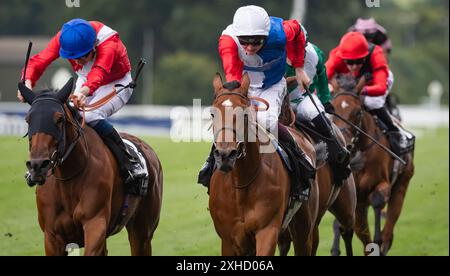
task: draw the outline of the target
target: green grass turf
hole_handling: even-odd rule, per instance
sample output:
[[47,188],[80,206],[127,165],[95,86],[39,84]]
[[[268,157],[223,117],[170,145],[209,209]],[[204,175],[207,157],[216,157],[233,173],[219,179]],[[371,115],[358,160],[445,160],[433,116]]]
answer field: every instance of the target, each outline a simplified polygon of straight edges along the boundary
[[[214,229],[208,210],[208,197],[205,189],[196,183],[197,172],[206,158],[210,145],[203,143],[172,143],[169,139],[159,138],[147,138],[146,141],[150,143],[160,157],[164,170],[164,190],[163,205],[160,224],[153,239],[153,255],[166,256],[187,256],[220,255],[220,241]],[[415,159],[416,171],[406,197],[405,205],[395,231],[394,243],[390,255],[449,255],[448,239],[449,229],[448,173],[449,169],[448,129],[442,129],[435,133],[422,136],[418,139]],[[43,235],[38,225],[34,190],[27,187],[23,179],[28,147],[26,139],[1,137],[0,145],[0,255],[44,255]],[[333,218],[327,214],[321,225],[320,243],[318,255],[328,255],[332,240],[331,224]],[[130,255],[126,230],[108,240],[109,255]],[[362,246],[355,236],[354,248],[357,255],[362,255]]]

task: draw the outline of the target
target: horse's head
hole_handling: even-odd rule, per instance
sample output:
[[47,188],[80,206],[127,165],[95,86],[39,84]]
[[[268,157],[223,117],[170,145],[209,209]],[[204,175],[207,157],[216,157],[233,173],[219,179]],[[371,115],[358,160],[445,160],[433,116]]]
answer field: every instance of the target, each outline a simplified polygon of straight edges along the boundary
[[[334,98],[332,103],[335,108],[336,113],[358,126],[361,127],[363,118],[363,107],[360,93],[365,83],[364,77],[358,82],[353,78],[346,76],[342,76],[334,80]],[[353,129],[341,120],[335,120],[335,124],[339,127],[346,140],[347,144],[352,145],[351,141],[356,135]]]
[[211,113],[213,122],[214,142],[215,146],[214,155],[217,166],[222,172],[228,172],[232,170],[237,159],[246,155],[246,142],[248,142],[248,135],[249,119],[253,120],[254,116],[250,101],[248,97],[248,92],[250,81],[247,73],[243,77],[241,87],[234,87],[224,88],[220,74],[216,74],[213,83],[215,93],[215,97]]
[[64,105],[67,101],[72,91],[74,82],[73,77],[67,83],[59,92],[48,90],[36,94],[21,83],[19,85],[19,90],[25,100],[31,107],[26,117],[28,125],[28,133],[30,152],[30,160],[26,164],[31,176],[32,181],[41,185],[45,183],[48,171],[55,166],[58,159],[62,157],[65,149],[65,128],[66,114],[64,109]]

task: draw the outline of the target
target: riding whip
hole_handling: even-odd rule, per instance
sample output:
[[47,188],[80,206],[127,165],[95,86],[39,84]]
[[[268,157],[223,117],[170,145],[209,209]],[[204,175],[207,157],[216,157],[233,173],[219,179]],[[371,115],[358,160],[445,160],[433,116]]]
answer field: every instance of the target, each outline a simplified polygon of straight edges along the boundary
[[360,128],[352,123],[350,121],[335,113],[332,113],[332,114],[355,129],[362,134],[368,138],[373,142],[380,147],[389,154],[404,165],[406,166],[407,164],[408,163],[385,146],[383,145],[374,138],[365,132]]
[[29,41],[28,50],[27,49],[27,54],[25,62],[24,70],[22,76],[22,80],[21,80],[23,84],[25,84],[26,78],[26,76],[28,64],[30,57],[33,43],[31,42],[33,41]]

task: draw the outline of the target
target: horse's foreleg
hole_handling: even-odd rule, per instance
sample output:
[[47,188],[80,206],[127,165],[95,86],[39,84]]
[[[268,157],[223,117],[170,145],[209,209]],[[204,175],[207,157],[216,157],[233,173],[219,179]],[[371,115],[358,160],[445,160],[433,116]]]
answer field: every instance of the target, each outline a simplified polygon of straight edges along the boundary
[[291,238],[290,234],[288,230],[285,230],[280,233],[278,240],[278,246],[280,254],[280,256],[287,256],[289,252],[291,243]]
[[103,216],[99,216],[92,219],[88,220],[83,223],[84,236],[85,244],[85,256],[103,256],[106,252],[106,240],[107,224],[106,220]]
[[46,256],[67,256],[67,253],[66,248],[67,244],[65,242],[62,237],[52,233],[49,231],[45,231],[45,252]]
[[332,247],[331,251],[331,255],[334,256],[339,256],[341,255],[340,246],[340,237],[341,239],[340,230],[340,225],[336,218],[333,224],[333,228],[334,238]]
[[378,185],[376,190],[370,196],[370,201],[375,213],[374,237],[374,242],[381,246],[382,241],[381,234],[381,217],[382,209],[385,207],[389,197],[390,191],[390,186],[388,182],[383,182]]
[[364,251],[365,253],[365,248],[368,244],[372,243],[369,226],[368,223],[368,209],[367,205],[363,203],[358,203],[357,206],[355,214],[356,215],[355,228],[355,232],[363,244],[364,246]]
[[402,175],[400,179],[397,181],[393,187],[391,196],[389,201],[387,213],[387,217],[384,229],[382,235],[382,242],[381,253],[385,256],[387,255],[388,251],[391,247],[393,242],[393,233],[395,225],[400,215],[403,205],[408,186],[412,175]]
[[258,231],[256,234],[256,255],[259,256],[272,256],[275,254],[276,248],[277,243],[279,235],[280,232],[278,228],[273,225],[269,225],[269,226],[263,229]]

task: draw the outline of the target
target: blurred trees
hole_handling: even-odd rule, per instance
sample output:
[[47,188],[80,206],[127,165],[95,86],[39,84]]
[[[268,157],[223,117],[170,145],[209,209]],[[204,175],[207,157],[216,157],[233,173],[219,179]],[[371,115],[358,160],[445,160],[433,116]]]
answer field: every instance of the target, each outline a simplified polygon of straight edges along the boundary
[[[224,0],[176,0],[172,1],[156,0],[97,0],[93,1],[81,0],[81,8],[67,8],[64,1],[24,0],[0,0],[0,36],[9,35],[38,35],[51,36],[59,30],[63,23],[75,17],[101,21],[119,32],[127,47],[133,64],[149,50],[144,48],[144,34],[150,31],[154,33],[154,78],[149,78],[150,71],[148,67],[144,77],[153,81],[152,97],[155,104],[192,104],[192,98],[202,98],[205,105],[212,97],[211,81],[215,72],[222,70],[217,48],[217,40],[221,33],[232,21],[235,10],[242,5],[253,4],[265,7],[270,15],[286,18],[290,16],[292,0],[256,0],[252,1]],[[395,90],[400,96],[403,103],[417,103],[421,97],[426,96],[426,89],[430,81],[436,79],[442,82],[446,90],[445,99],[448,104],[448,0],[381,0],[381,8],[366,8],[364,0],[308,1],[308,9],[304,24],[309,32],[310,39],[327,52],[336,46],[348,27],[359,17],[375,17],[377,21],[388,29],[394,45],[391,65],[396,76]],[[149,93],[148,88],[144,92],[141,85],[132,99],[135,104],[147,99],[142,93]]]

